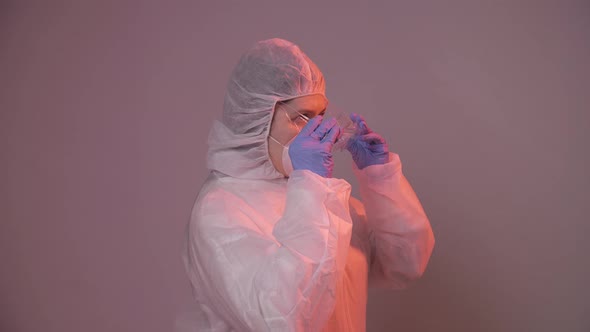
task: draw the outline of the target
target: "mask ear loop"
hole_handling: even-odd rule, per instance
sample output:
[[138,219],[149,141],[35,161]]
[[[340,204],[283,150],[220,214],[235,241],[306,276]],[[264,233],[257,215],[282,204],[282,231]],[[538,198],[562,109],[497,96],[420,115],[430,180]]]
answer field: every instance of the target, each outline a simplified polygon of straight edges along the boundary
[[[279,108],[283,110],[286,117],[289,122],[290,123],[294,126],[298,128],[298,127],[289,116],[288,112],[281,106],[287,105],[285,103],[281,101],[277,101],[275,104],[275,108],[274,106],[275,111]],[[284,144],[280,142],[272,136],[270,134],[270,127],[269,129],[269,133],[267,137],[269,138],[273,141],[278,144],[285,149],[287,148]]]
[[273,137],[269,135],[268,137],[275,142],[284,148],[286,148],[286,146],[281,143]]

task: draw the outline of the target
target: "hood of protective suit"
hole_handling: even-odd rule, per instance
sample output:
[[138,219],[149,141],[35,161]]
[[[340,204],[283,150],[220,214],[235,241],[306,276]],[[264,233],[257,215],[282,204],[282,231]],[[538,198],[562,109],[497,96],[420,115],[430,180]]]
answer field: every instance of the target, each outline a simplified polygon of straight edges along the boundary
[[215,121],[209,135],[207,161],[208,168],[236,178],[253,179],[275,179],[285,177],[276,170],[271,161],[268,150],[268,137],[276,102],[308,95],[319,94],[325,96],[325,82],[321,71],[301,50],[298,46],[284,39],[274,38],[258,42],[250,49],[243,54],[231,74],[224,100],[223,115],[221,121]]

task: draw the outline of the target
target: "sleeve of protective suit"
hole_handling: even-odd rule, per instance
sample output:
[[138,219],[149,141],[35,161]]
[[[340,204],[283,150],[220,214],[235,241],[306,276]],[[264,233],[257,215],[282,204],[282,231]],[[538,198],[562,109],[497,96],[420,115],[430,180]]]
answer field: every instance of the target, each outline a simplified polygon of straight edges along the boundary
[[370,287],[394,289],[403,289],[412,281],[419,278],[425,270],[434,246],[434,236],[428,219],[419,200],[410,184],[403,174],[399,155],[390,152],[389,162],[382,165],[373,165],[360,170],[353,164],[353,168],[359,183],[362,201],[364,205],[372,250],[369,283]]
[[262,209],[274,209],[270,200],[267,206],[247,207],[239,197],[223,191],[211,191],[198,209],[201,220],[198,233],[192,236],[203,243],[199,248],[199,254],[203,277],[208,280],[208,295],[217,313],[237,331],[319,331],[329,318],[335,305],[335,285],[343,273],[352,231],[352,223],[349,213],[350,184],[342,179],[324,178],[306,170],[299,170],[292,173],[287,185],[286,205],[282,216],[275,225],[271,233],[257,226],[255,219]]

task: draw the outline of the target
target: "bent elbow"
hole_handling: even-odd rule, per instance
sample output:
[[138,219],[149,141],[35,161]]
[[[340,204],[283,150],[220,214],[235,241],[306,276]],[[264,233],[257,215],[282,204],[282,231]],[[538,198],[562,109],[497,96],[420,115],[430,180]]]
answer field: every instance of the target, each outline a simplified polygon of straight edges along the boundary
[[414,240],[410,242],[406,242],[406,246],[402,251],[400,262],[403,262],[401,268],[390,271],[392,277],[397,276],[402,282],[406,286],[419,279],[424,275],[434,247],[434,236],[431,228],[428,226],[417,231]]
[[377,242],[376,249],[377,255],[372,267],[371,285],[375,287],[399,290],[404,289],[422,277],[425,272],[433,250],[435,241],[433,233],[429,223],[424,223],[407,233],[402,237],[398,237],[393,241],[389,241]]
[[425,272],[433,250],[435,242],[434,235],[431,228],[428,223],[425,228],[423,228],[420,235],[418,239],[414,244],[414,247],[412,251],[413,255],[412,259],[413,261],[411,272],[409,276],[412,280],[416,280],[422,277]]

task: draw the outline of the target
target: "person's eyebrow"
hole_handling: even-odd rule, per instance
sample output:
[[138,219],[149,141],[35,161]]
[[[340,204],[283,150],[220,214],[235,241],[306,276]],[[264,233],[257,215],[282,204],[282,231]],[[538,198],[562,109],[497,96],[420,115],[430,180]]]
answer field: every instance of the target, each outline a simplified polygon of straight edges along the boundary
[[[302,109],[301,108],[300,113],[315,113],[315,111],[308,109]],[[321,115],[325,113],[327,109],[328,108],[324,108],[319,114]]]

